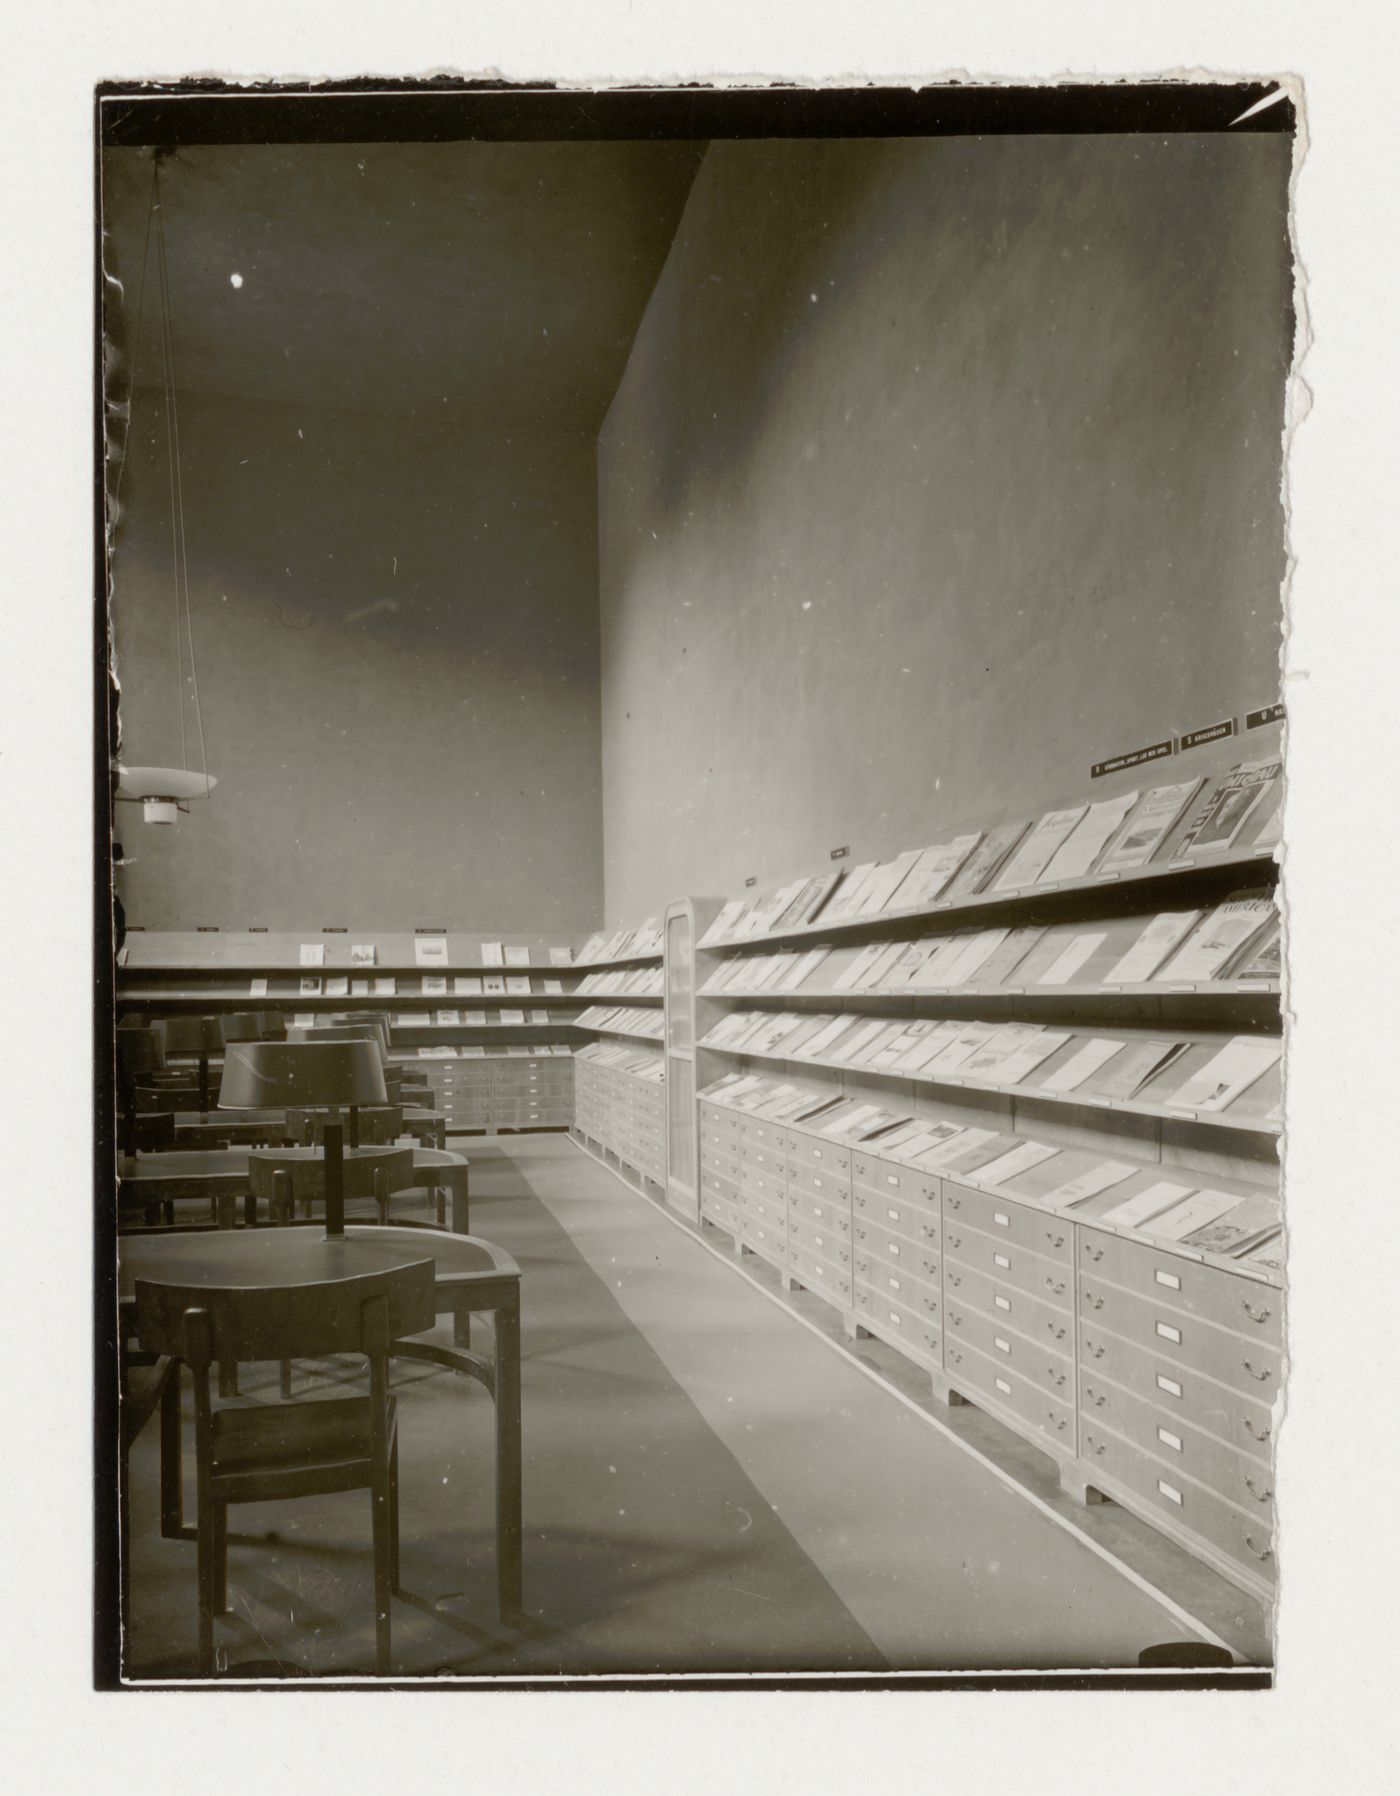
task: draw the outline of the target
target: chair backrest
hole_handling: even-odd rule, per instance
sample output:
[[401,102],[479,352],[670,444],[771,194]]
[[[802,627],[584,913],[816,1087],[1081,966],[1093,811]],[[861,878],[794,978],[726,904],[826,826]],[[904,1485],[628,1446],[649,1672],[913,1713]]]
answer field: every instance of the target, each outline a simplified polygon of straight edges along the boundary
[[[402,1107],[395,1105],[382,1106],[363,1106],[359,1108],[357,1122],[360,1145],[391,1144],[402,1131]],[[288,1135],[310,1145],[321,1145],[326,1123],[338,1121],[348,1130],[348,1112],[292,1106],[286,1110],[286,1123]]]
[[[138,1279],[135,1284],[136,1333],[143,1351],[175,1355],[198,1369],[216,1359],[243,1361],[316,1357],[343,1352],[383,1353],[389,1340],[430,1329],[435,1319],[433,1260],[426,1259],[331,1281],[249,1288]],[[366,1314],[377,1310],[384,1316],[387,1339],[380,1341],[366,1336]]]
[[[278,1171],[291,1175],[293,1196],[297,1201],[324,1198],[325,1160],[320,1158],[269,1150],[257,1150],[250,1154],[248,1166],[250,1191],[255,1198],[266,1201],[275,1195],[273,1180]],[[382,1174],[390,1191],[402,1190],[414,1182],[414,1149],[410,1146],[379,1153],[366,1158],[352,1157],[343,1161],[343,1191],[347,1198],[373,1196],[376,1189],[376,1177]]]
[[162,1151],[174,1148],[176,1136],[175,1113],[171,1111],[141,1111],[129,1119],[119,1114],[117,1129],[119,1150],[129,1153]]

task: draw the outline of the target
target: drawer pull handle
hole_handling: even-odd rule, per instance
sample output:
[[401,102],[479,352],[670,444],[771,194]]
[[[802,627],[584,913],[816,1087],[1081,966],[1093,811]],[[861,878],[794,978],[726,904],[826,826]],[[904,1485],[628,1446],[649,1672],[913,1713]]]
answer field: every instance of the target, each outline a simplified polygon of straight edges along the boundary
[[1088,1302],[1088,1307],[1096,1311],[1102,1309],[1104,1300],[1101,1298],[1091,1298],[1087,1300]]
[[963,1356],[959,1350],[953,1349],[949,1349],[949,1356],[955,1363],[960,1364]]
[[962,1281],[962,1275],[954,1274],[949,1274],[950,1283],[955,1287],[961,1286]]
[[1251,1421],[1247,1417],[1244,1422],[1245,1431],[1260,1444],[1267,1442],[1271,1437],[1271,1426],[1266,1426],[1262,1431],[1256,1430]]
[[1054,1423],[1058,1431],[1064,1431],[1066,1424],[1065,1418],[1061,1417],[1057,1420],[1056,1415],[1054,1411],[1047,1410],[1047,1420]]
[[1247,1489],[1258,1502],[1267,1502],[1273,1495],[1272,1487],[1258,1488],[1252,1478],[1247,1476],[1244,1481]]
[[1086,1241],[1085,1246],[1086,1254],[1096,1263],[1102,1259],[1103,1255],[1103,1250],[1095,1248],[1090,1245]]
[[1064,1280],[1056,1280],[1047,1275],[1044,1282],[1047,1288],[1057,1294],[1062,1295],[1066,1288]]
[[950,1195],[947,1200],[949,1208],[956,1211],[961,1209],[961,1202],[960,1198]]
[[1056,1327],[1054,1324],[1046,1323],[1047,1329],[1055,1340],[1061,1340],[1065,1337],[1066,1331],[1064,1326]]
[[1241,1306],[1246,1315],[1255,1323],[1260,1324],[1268,1320],[1273,1311],[1267,1306],[1263,1306],[1257,1313],[1251,1306],[1247,1299],[1242,1299]]
[[964,1318],[956,1312],[950,1312],[950,1319],[955,1327],[962,1327]]
[[1091,1343],[1086,1342],[1085,1344],[1091,1356],[1095,1359],[1100,1359],[1103,1357],[1105,1350],[1102,1346],[1095,1346]]
[[1251,1534],[1245,1534],[1244,1543],[1247,1549],[1261,1562],[1269,1560],[1273,1557],[1272,1549],[1267,1547],[1261,1549],[1255,1545]]
[[1105,1448],[1104,1444],[1093,1445],[1091,1438],[1089,1443],[1093,1450],[1095,1456],[1101,1456],[1105,1453]]
[[1272,1375],[1271,1369],[1266,1367],[1263,1371],[1256,1371],[1252,1364],[1249,1360],[1244,1360],[1242,1364],[1244,1369],[1251,1377],[1260,1382],[1266,1382]]
[[949,1236],[949,1244],[955,1249],[960,1249],[962,1242],[961,1237],[953,1236]]
[[1046,1230],[1046,1239],[1053,1247],[1057,1248],[1061,1247],[1064,1243],[1065,1238],[1063,1233],[1056,1233],[1050,1230]]
[[1047,1368],[1047,1375],[1057,1387],[1063,1387],[1066,1381],[1066,1374],[1053,1368]]
[[1095,1407],[1104,1407],[1106,1400],[1104,1394],[1100,1393],[1096,1395],[1091,1388],[1086,1386],[1085,1394],[1092,1402]]

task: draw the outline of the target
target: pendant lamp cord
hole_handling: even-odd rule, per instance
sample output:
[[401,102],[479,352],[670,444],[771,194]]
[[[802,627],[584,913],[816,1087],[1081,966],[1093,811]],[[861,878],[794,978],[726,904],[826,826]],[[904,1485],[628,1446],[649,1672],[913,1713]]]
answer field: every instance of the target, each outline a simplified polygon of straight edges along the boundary
[[170,297],[164,212],[160,202],[159,161],[157,157],[153,178],[153,212],[156,233],[162,340],[163,372],[167,418],[167,457],[171,504],[172,554],[175,577],[177,672],[181,721],[182,767],[188,766],[184,695],[184,658],[179,637],[182,612],[187,645],[195,716],[198,732],[205,799],[209,797],[206,749],[191,617],[175,363],[175,351]]
[[184,696],[184,652],[181,640],[181,619],[188,648],[193,701],[198,732],[205,799],[210,796],[205,739],[191,616],[174,357],[174,340],[170,298],[165,228],[160,193],[160,165],[163,152],[158,148],[153,155],[151,192],[141,258],[141,271],[127,390],[127,414],[112,496],[112,532],[120,521],[122,492],[135,413],[138,368],[152,231],[155,227],[161,322],[162,377],[167,421],[167,454],[175,596],[175,631],[177,662],[177,695],[180,711],[182,769],[189,771]]

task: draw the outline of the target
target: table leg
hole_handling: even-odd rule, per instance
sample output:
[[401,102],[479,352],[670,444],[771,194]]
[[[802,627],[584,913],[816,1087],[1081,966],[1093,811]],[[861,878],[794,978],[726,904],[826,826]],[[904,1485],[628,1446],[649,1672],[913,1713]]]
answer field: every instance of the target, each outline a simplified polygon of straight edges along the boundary
[[496,1501],[499,1613],[504,1622],[521,1613],[523,1592],[522,1551],[521,1366],[519,1289],[514,1285],[493,1314],[495,1343]]

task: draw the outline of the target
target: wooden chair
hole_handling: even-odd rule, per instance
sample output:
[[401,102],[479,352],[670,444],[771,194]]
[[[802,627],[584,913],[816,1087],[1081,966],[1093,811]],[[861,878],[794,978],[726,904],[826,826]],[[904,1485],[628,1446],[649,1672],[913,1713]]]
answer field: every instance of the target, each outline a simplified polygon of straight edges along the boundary
[[[396,1141],[403,1131],[403,1109],[397,1105],[357,1107],[358,1145],[389,1145]],[[289,1137],[305,1145],[322,1145],[326,1122],[345,1123],[346,1119],[342,1110],[289,1106],[286,1112],[286,1124]]]
[[175,1144],[176,1128],[174,1111],[138,1111],[128,1114],[119,1114],[117,1125],[117,1143],[119,1153],[127,1154],[173,1150]]
[[[214,1616],[227,1610],[227,1511],[230,1504],[295,1498],[364,1488],[371,1492],[376,1622],[376,1675],[390,1673],[390,1596],[398,1587],[398,1497],[397,1408],[388,1384],[390,1341],[433,1326],[435,1303],[431,1260],[319,1284],[244,1289],[137,1280],[135,1291],[136,1334],[142,1351],[178,1358],[190,1368],[194,1392],[199,1668],[206,1677],[214,1672]],[[256,1408],[213,1408],[210,1368],[218,1359],[261,1360],[360,1352],[369,1363],[369,1395]]]

